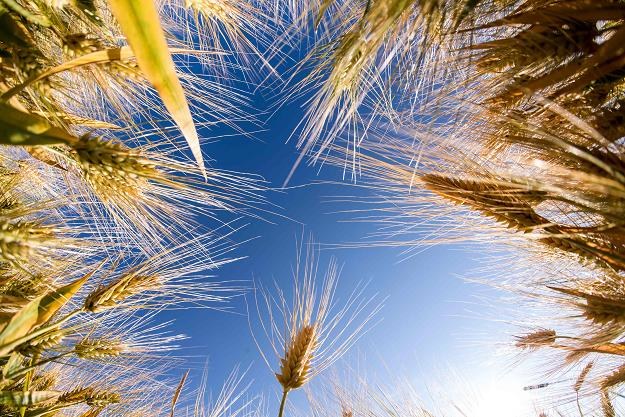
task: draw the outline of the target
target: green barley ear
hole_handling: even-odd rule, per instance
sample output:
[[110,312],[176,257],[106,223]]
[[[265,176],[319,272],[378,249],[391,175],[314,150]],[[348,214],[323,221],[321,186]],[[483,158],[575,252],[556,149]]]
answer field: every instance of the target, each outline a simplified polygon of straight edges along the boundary
[[57,402],[60,404],[68,405],[75,404],[84,403],[92,407],[100,408],[112,404],[118,403],[122,400],[118,393],[98,390],[92,387],[88,387],[84,388],[80,387],[64,393],[59,396]]
[[118,340],[112,339],[111,340],[105,339],[83,339],[74,346],[74,352],[79,358],[86,359],[99,359],[119,356],[126,350],[126,346]]

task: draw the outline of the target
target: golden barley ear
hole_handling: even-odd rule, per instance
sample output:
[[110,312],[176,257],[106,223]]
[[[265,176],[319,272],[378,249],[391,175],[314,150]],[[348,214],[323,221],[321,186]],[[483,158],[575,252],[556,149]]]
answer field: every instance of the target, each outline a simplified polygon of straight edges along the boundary
[[609,393],[606,389],[601,391],[600,400],[601,406],[603,414],[604,417],[616,417],[616,415],[614,407],[610,398]]
[[93,407],[100,408],[112,404],[118,403],[122,400],[118,393],[98,390],[92,387],[79,387],[64,393],[58,397],[57,402],[61,404],[76,404],[83,403]]
[[317,343],[314,325],[308,325],[301,328],[294,336],[283,358],[281,358],[280,373],[276,373],[276,378],[282,386],[285,392],[302,387],[308,381],[314,350]]
[[599,386],[604,390],[608,389],[621,384],[625,381],[625,365],[622,365],[615,370],[615,371],[603,378]]
[[155,275],[146,275],[146,276],[130,273],[124,275],[107,285],[100,286],[90,293],[85,300],[84,305],[85,310],[96,313],[114,307],[125,300],[142,292],[155,289],[160,286],[160,280]]
[[543,329],[521,336],[517,336],[516,347],[523,349],[537,349],[542,347],[549,346],[554,344],[556,340],[556,331],[549,329]]
[[586,379],[594,364],[595,363],[591,361],[586,364],[582,370],[577,378],[573,387],[575,392],[578,393],[581,389]]

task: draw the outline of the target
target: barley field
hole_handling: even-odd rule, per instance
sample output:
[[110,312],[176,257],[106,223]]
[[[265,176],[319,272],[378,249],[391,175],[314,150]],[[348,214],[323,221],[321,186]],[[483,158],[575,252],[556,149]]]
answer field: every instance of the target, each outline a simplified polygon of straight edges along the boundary
[[625,3],[621,0],[0,0],[0,417],[625,417]]

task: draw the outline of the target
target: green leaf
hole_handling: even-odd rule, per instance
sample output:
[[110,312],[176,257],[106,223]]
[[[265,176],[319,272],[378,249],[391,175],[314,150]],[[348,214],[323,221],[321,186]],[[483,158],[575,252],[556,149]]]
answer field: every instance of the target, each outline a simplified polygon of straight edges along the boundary
[[3,378],[7,378],[8,376],[12,374],[20,368],[21,368],[24,361],[24,356],[17,352],[13,352],[9,358],[9,359],[2,369],[2,374]]
[[31,45],[31,41],[27,32],[20,26],[17,23],[10,13],[0,5],[0,40],[5,43],[13,47],[27,48]]
[[0,334],[0,355],[6,355],[14,349],[15,341],[24,342],[20,339],[29,334],[32,329],[45,323],[61,308],[65,305],[68,300],[82,287],[91,274],[88,274],[83,277],[69,284],[49,293],[35,299],[28,303],[25,307],[15,314]]
[[49,19],[45,16],[40,14],[34,13],[22,6],[15,0],[2,0],[1,2],[9,9],[18,14],[25,19],[35,24],[46,27],[51,25]]
[[175,71],[175,67],[160,22],[159,16],[153,0],[109,0],[110,7],[136,57],[139,67],[150,82],[154,85],[170,114],[182,132],[200,168],[205,174],[202,154],[197,133],[182,86]]
[[62,128],[54,126],[49,122],[43,118],[19,110],[5,103],[0,103],[0,144],[11,145],[26,145],[31,146],[57,144],[67,144],[78,140]]
[[0,391],[0,404],[13,407],[19,407],[30,406],[54,399],[59,397],[61,393],[57,391]]

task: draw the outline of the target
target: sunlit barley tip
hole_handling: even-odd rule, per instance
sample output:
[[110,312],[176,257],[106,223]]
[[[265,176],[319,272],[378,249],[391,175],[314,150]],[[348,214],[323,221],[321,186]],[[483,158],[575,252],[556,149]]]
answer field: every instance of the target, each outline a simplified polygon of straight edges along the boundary
[[301,328],[295,335],[292,340],[288,349],[286,350],[285,355],[281,360],[280,372],[275,375],[285,391],[300,388],[308,381],[311,367],[311,361],[317,342],[314,325],[308,325]]

